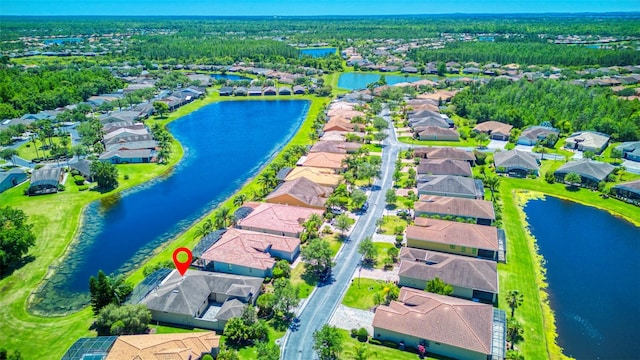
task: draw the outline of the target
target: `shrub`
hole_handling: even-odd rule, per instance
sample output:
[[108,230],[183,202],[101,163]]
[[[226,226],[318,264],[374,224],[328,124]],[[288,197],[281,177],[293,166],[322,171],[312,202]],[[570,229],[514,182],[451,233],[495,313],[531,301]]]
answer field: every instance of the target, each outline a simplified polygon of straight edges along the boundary
[[129,175],[127,174],[124,175],[124,180],[129,180]]
[[203,360],[213,360],[213,359],[212,355],[208,354],[206,354],[200,359]]
[[369,341],[370,344],[375,345],[382,345],[382,342],[379,340],[372,338],[370,338]]
[[350,330],[351,337],[354,338],[358,335],[358,330],[354,328]]
[[396,349],[398,348],[398,344],[391,341],[383,341],[382,344],[383,346]]
[[548,172],[546,173],[545,174],[545,181],[550,184],[553,184],[555,182],[555,178],[553,173],[552,172]]
[[79,191],[84,191],[88,190],[89,186],[88,188],[88,185],[80,185],[78,188]]
[[80,175],[79,171],[75,169],[72,169],[70,173],[72,174],[70,175],[77,176],[75,175]]
[[364,328],[360,328],[357,333],[358,341],[362,342],[366,342],[368,338],[369,335],[367,330]]
[[486,153],[474,150],[474,154],[476,157],[476,164],[479,165],[485,165],[486,163],[487,155]]
[[78,185],[83,185],[85,181],[84,177],[83,177],[79,175],[74,175],[73,178],[75,184]]
[[58,190],[61,191],[65,191],[66,188],[65,185],[61,184],[58,184]]

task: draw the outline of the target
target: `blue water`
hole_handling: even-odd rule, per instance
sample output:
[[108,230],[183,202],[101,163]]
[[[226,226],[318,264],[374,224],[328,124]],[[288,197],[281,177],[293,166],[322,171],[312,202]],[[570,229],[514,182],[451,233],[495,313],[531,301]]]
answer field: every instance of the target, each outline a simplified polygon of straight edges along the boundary
[[230,74],[212,74],[211,77],[217,80],[220,79],[224,79],[234,81],[247,80],[251,80],[251,78],[246,77],[238,75]]
[[566,355],[579,359],[636,359],[640,353],[640,302],[640,228],[599,209],[547,196],[545,200],[534,200],[527,203],[525,209],[531,229],[545,262],[550,304],[555,313],[559,344]]
[[84,40],[80,38],[59,38],[57,39],[47,39],[42,42],[45,44],[52,44],[54,43],[59,45],[65,43],[76,43],[81,42]]
[[299,49],[301,56],[310,56],[316,58],[321,57],[325,57],[329,55],[337,53],[336,52],[336,48],[307,48],[305,49]]
[[[363,73],[351,72],[349,73],[345,73],[340,76],[338,82],[338,87],[350,90],[359,90],[366,89],[368,84],[378,81],[381,75],[372,73]],[[385,75],[385,78],[388,85],[391,85],[403,82],[414,82],[426,78],[414,75],[410,75],[406,76],[402,75]],[[438,78],[432,78],[433,81]]]
[[133,269],[156,248],[171,239],[238,189],[293,136],[303,121],[309,106],[308,101],[244,101],[214,103],[169,124],[169,130],[184,147],[186,155],[173,173],[139,190],[91,204],[85,213],[85,221],[76,246],[72,247],[64,262],[68,265],[59,269],[37,297],[34,309],[39,312],[58,313],[77,309],[88,302],[88,279],[101,269],[107,273],[123,273]]

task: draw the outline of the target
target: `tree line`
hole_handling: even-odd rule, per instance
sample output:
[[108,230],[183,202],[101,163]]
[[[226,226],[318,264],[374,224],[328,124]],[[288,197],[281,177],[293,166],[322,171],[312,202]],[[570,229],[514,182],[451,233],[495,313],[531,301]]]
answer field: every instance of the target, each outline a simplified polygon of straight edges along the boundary
[[631,141],[640,139],[640,102],[620,99],[612,94],[611,90],[606,88],[588,88],[559,81],[542,79],[532,82],[524,80],[514,82],[496,78],[485,85],[475,85],[460,92],[453,98],[456,114],[480,122],[494,120],[510,124],[517,128],[521,128],[547,121],[566,134],[581,130],[593,130],[609,134],[614,141]]

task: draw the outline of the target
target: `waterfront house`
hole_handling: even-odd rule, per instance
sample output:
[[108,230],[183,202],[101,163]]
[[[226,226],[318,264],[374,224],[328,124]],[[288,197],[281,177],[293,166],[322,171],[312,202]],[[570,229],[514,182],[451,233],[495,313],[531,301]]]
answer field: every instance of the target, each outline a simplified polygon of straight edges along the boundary
[[303,177],[307,178],[315,183],[320,185],[334,188],[338,186],[342,178],[341,176],[336,174],[334,170],[328,169],[309,167],[295,167],[287,174],[284,180],[287,181],[291,181]]
[[443,159],[421,159],[417,169],[417,174],[446,175],[472,177],[471,165],[466,161],[461,160]]
[[256,299],[260,295],[263,278],[194,270],[189,269],[182,277],[175,269],[156,287],[152,288],[139,302],[146,305],[151,313],[153,322],[163,322],[183,326],[222,331],[229,319],[241,316],[248,303],[253,305]]
[[342,131],[347,132],[354,131],[354,125],[350,121],[340,117],[333,117],[323,126],[323,131],[327,132],[332,131]]
[[448,175],[427,175],[418,177],[417,191],[419,195],[430,195],[449,196],[473,199],[484,199],[484,188],[481,180],[474,179],[469,177],[454,176]]
[[407,246],[420,249],[437,251],[492,260],[497,260],[499,248],[500,236],[498,229],[494,227],[480,225],[424,218],[415,218],[415,224],[407,227],[406,232],[406,240]]
[[494,155],[494,164],[497,173],[505,173],[511,176],[523,178],[529,175],[538,175],[540,166],[537,158],[532,153],[523,151],[515,150],[495,152]]
[[617,150],[620,151],[625,159],[632,161],[640,162],[640,140],[635,142],[625,142],[616,147]]
[[596,188],[600,182],[606,180],[609,174],[611,174],[615,168],[613,165],[588,159],[582,159],[580,160],[567,162],[554,172],[554,176],[558,182],[563,182],[565,177],[569,173],[577,173],[581,178],[581,185],[585,187]]
[[296,95],[302,95],[306,94],[307,89],[306,88],[306,87],[299,85],[297,85],[293,87],[293,94]]
[[486,260],[407,247],[403,247],[400,252],[399,285],[424,290],[428,281],[438,278],[453,288],[452,296],[491,304],[497,301],[499,291],[497,265],[494,261]]
[[514,126],[495,121],[487,121],[479,124],[474,127],[472,131],[479,133],[487,133],[491,139],[497,140],[501,140],[505,141],[509,139],[510,133],[513,127]]
[[[142,360],[162,359],[189,360],[198,360],[207,354],[217,355],[219,353],[220,341],[220,337],[214,332],[190,332],[184,333],[162,334],[122,335],[116,338],[107,355],[105,360],[137,359]],[[92,358],[87,354],[89,356],[81,358]]]
[[504,359],[506,351],[506,319],[505,312],[492,306],[452,297],[429,293],[419,290],[402,287],[397,301],[392,301],[388,306],[382,305],[377,307],[373,322],[374,333],[373,338],[380,341],[389,341],[397,344],[402,343],[405,347],[415,349],[422,345],[427,352],[455,359],[468,360]]
[[265,198],[265,202],[279,204],[284,204],[294,206],[298,206],[324,210],[326,201],[333,191],[332,188],[319,185],[304,177],[300,177],[294,180],[284,182],[275,189]]
[[90,169],[92,162],[93,161],[85,159],[81,159],[74,163],[70,163],[69,166],[70,169],[75,170],[88,181],[93,181],[93,177]]
[[468,162],[472,166],[474,165],[476,158],[475,154],[472,152],[450,147],[419,147],[414,149],[414,157],[422,158],[427,159],[442,159],[463,160]]
[[204,261],[205,268],[210,269],[217,272],[248,276],[267,277],[272,276],[272,272],[276,262],[276,258],[283,259],[292,262],[298,255],[300,251],[300,239],[293,237],[269,234],[233,228],[229,228],[221,235],[219,239],[204,252],[200,258]]
[[342,163],[346,156],[345,154],[338,154],[326,152],[315,152],[313,153],[309,153],[301,164],[302,166],[320,168],[332,169],[336,173],[342,172],[346,168],[346,164]]
[[263,94],[266,96],[274,96],[278,94],[277,90],[276,88],[272,86],[269,86],[264,89]]
[[523,130],[517,140],[517,144],[522,145],[532,146],[541,141],[545,140],[549,135],[553,134],[557,136],[559,135],[559,130],[551,127],[539,126],[531,126]]
[[62,180],[64,175],[61,168],[53,167],[45,167],[37,170],[33,170],[28,191],[28,195],[39,195],[59,192],[58,191],[58,187]]
[[439,141],[459,141],[459,135],[457,131],[453,129],[449,128],[443,128],[435,126],[427,126],[420,129],[417,136],[420,140]]
[[262,87],[256,86],[251,86],[253,87],[249,87],[247,92],[249,96],[261,96],[262,94]]
[[495,219],[495,213],[493,203],[489,201],[446,196],[422,195],[417,202],[414,203],[415,215],[416,217],[424,215],[428,216],[453,217],[458,217],[475,220],[478,225],[490,225]]
[[607,146],[610,139],[608,135],[602,133],[590,131],[583,131],[574,133],[568,137],[565,141],[565,148],[577,150],[582,151],[590,151],[596,154],[600,154]]
[[280,87],[278,90],[279,95],[291,95],[292,93],[290,88],[288,87]]
[[242,86],[241,86],[234,88],[234,93],[233,91],[234,96],[247,96],[247,88]]
[[339,141],[324,141],[322,140],[317,142],[310,148],[309,152],[325,152],[342,154],[351,153],[355,153],[360,149],[362,145],[358,143]]
[[27,175],[24,171],[20,169],[15,168],[7,171],[0,171],[0,193],[1,193],[10,188],[18,185],[27,180]]
[[611,189],[611,193],[615,196],[623,200],[627,201],[636,205],[640,205],[640,179],[635,181],[627,182],[615,185]]
[[265,203],[246,203],[245,206],[253,209],[247,216],[237,222],[236,228],[271,234],[294,237],[298,237],[304,229],[303,223],[307,221],[312,214],[323,215],[323,210],[277,204]]
[[219,95],[222,96],[229,96],[233,95],[234,91],[233,92],[233,87],[228,86],[224,86],[219,89]]
[[113,164],[136,163],[145,163],[156,162],[155,154],[156,154],[155,150],[147,149],[128,150],[120,149],[121,150],[108,151],[100,155],[99,160],[105,162],[109,162]]

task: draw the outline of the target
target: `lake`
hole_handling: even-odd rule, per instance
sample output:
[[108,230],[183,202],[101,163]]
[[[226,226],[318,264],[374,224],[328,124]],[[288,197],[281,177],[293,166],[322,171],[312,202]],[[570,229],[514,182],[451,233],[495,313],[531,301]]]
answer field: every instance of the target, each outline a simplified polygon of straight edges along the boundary
[[193,223],[235,192],[261,168],[278,151],[290,140],[303,122],[309,107],[309,101],[232,101],[214,103],[170,123],[169,130],[184,147],[185,157],[170,175],[122,195],[117,195],[92,203],[86,210],[78,241],[73,245],[63,261],[68,265],[57,270],[35,297],[32,308],[39,313],[57,314],[77,310],[88,303],[88,279],[101,269],[107,273],[125,273],[135,268],[159,246],[173,239]]
[[536,238],[540,253],[544,257],[550,304],[555,313],[559,344],[566,355],[580,359],[636,359],[640,350],[640,304],[640,228],[605,211],[548,196],[543,200],[533,200],[528,202],[525,208],[532,234]]
[[43,40],[44,45],[45,44],[55,44],[60,45],[66,43],[78,43],[83,41],[83,39],[79,38],[57,38],[55,39],[49,39]]
[[216,80],[222,79],[234,81],[249,80],[253,80],[250,78],[233,74],[212,74],[211,77]]
[[[345,73],[340,76],[338,82],[338,87],[350,90],[359,90],[366,89],[368,84],[378,81],[381,76],[380,74],[370,73],[348,72],[350,73]],[[403,82],[415,82],[427,78],[415,75],[389,75],[385,74],[385,78],[388,85],[391,85]],[[431,80],[436,80],[438,79],[432,76]]]
[[315,58],[328,56],[332,54],[336,54],[336,48],[330,47],[332,48],[309,48],[299,49],[301,57],[302,56],[310,56]]

